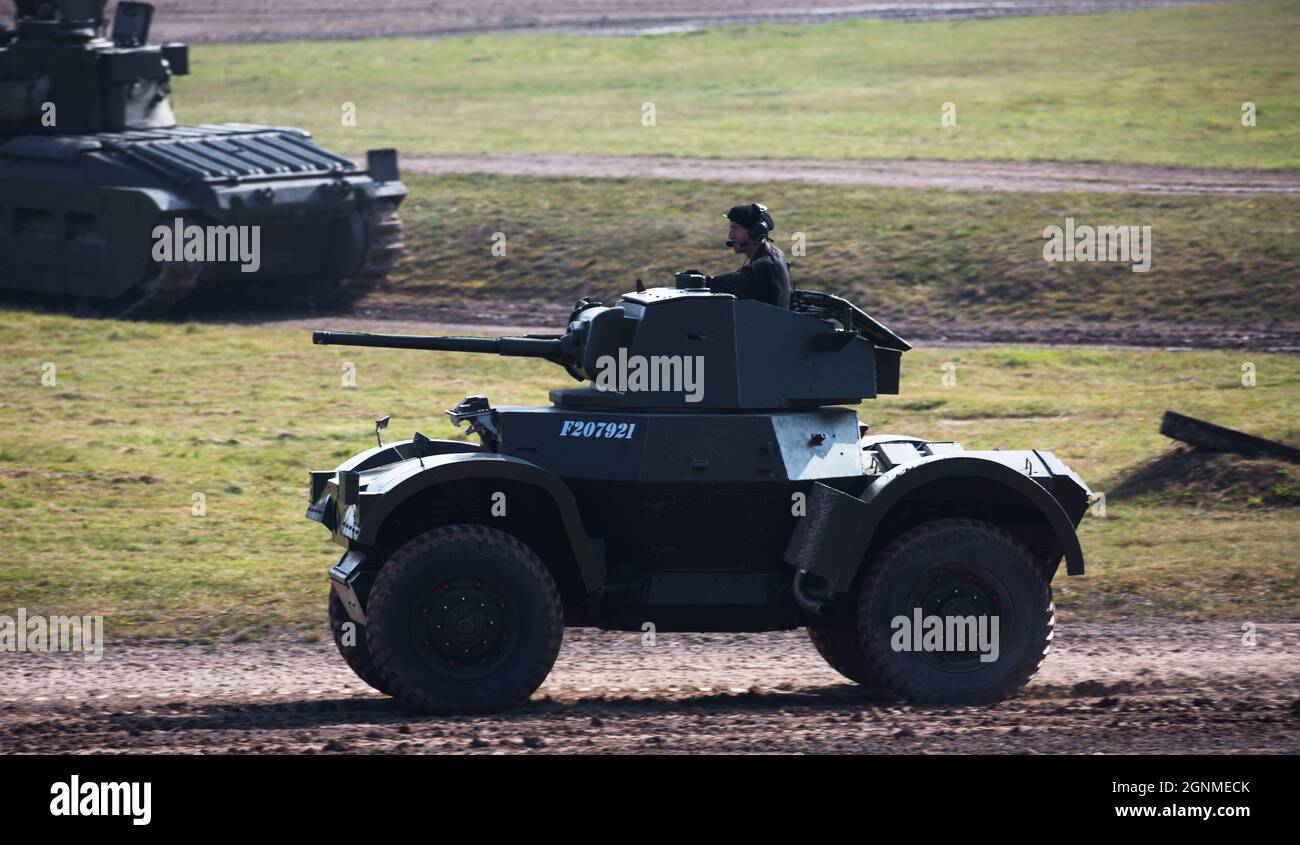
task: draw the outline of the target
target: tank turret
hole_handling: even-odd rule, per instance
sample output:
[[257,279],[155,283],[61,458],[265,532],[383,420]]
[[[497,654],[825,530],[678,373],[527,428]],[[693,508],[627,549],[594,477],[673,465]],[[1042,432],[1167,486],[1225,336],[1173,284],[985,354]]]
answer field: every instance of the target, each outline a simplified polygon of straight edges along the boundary
[[123,2],[118,5],[111,37],[105,37],[104,0],[18,0],[16,28],[0,40],[0,114],[0,134],[59,134],[171,127],[176,123],[168,98],[171,77],[188,73],[187,44],[152,45],[147,43],[153,8],[147,3]]
[[591,382],[587,387],[552,390],[551,399],[556,406],[569,408],[650,409],[775,409],[847,404],[898,391],[900,355],[911,346],[892,332],[842,298],[809,291],[795,291],[790,310],[701,289],[654,288],[623,295],[613,307],[586,299],[578,304],[563,335],[491,338],[436,337],[319,331],[313,334],[314,343],[483,353],[541,358],[564,366],[576,379]]

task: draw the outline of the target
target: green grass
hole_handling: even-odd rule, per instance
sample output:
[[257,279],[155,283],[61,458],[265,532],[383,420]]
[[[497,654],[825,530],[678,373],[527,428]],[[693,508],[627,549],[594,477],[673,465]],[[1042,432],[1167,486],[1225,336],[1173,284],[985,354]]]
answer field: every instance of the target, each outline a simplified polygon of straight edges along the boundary
[[[892,324],[932,328],[946,324],[1000,321],[1017,326],[1067,320],[1079,324],[1196,323],[1245,328],[1294,327],[1300,319],[1300,204],[1282,197],[1169,197],[1093,194],[1004,194],[785,184],[748,185],[640,179],[598,180],[414,175],[405,180],[412,192],[403,208],[408,255],[391,289],[379,301],[471,304],[483,311],[487,300],[566,305],[584,295],[613,295],[631,288],[637,275],[650,284],[672,284],[671,272],[694,266],[716,274],[737,266],[741,259],[720,247],[726,235],[721,210],[751,198],[770,204],[777,220],[776,240],[788,251],[796,285],[848,295]],[[1045,263],[1043,227],[1063,224],[1067,215],[1080,223],[1151,225],[1154,251],[1151,271],[1139,274],[1118,263]],[[497,230],[508,236],[506,257],[493,257],[490,246]],[[793,256],[790,238],[796,231],[806,234],[807,256]]]
[[[324,630],[325,569],[338,553],[321,528],[304,519],[307,468],[326,468],[371,444],[370,419],[381,412],[394,414],[391,437],[406,436],[417,427],[432,437],[453,435],[441,411],[469,393],[486,393],[496,404],[543,403],[546,389],[566,377],[555,367],[526,360],[312,347],[305,330],[205,325],[136,324],[0,311],[0,422],[6,431],[0,451],[0,518],[5,526],[0,613],[104,613],[110,637],[252,637],[283,628],[317,636]],[[1112,490],[1168,447],[1155,428],[1167,406],[1269,436],[1300,440],[1300,375],[1292,356],[1252,355],[1258,386],[1240,387],[1241,353],[1181,353],[1029,348],[919,349],[905,356],[903,394],[863,405],[861,414],[875,429],[956,439],[973,448],[1034,446],[1054,449],[1100,491]],[[1298,509],[1239,501],[1185,502],[1154,494],[1113,498],[1106,518],[1087,517],[1081,530],[1090,575],[1057,582],[1059,602],[1067,615],[1105,618],[1138,613],[1203,618],[1266,620],[1295,618]],[[357,364],[357,388],[340,386],[343,361]],[[957,365],[957,386],[944,388],[939,379],[946,361]],[[56,386],[40,386],[44,363],[55,364]],[[194,493],[206,496],[206,516],[191,515]]]
[[[613,39],[543,34],[194,47],[192,76],[176,81],[178,115],[186,122],[240,121],[304,126],[330,147],[349,152],[390,145],[406,151],[515,151],[727,157],[915,157],[953,159],[1071,160],[1275,168],[1300,166],[1300,2],[1278,1],[1088,15],[924,23],[849,21],[826,25],[734,27],[685,34]],[[957,105],[957,126],[940,127],[940,110],[946,101]],[[1244,101],[1257,104],[1257,126],[1240,125]],[[642,104],[655,103],[656,126],[642,126]],[[343,104],[356,105],[356,126],[342,126]]]

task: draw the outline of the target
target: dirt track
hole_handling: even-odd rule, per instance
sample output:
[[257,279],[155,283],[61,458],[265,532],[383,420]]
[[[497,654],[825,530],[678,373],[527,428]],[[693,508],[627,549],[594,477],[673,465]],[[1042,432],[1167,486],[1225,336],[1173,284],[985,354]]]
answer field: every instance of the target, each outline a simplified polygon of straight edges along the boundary
[[[772,0],[492,0],[442,0],[433,3],[410,0],[283,0],[274,4],[258,0],[153,0],[158,7],[154,27],[155,39],[197,42],[343,39],[379,36],[435,36],[477,33],[555,31],[594,35],[631,35],[694,30],[724,25],[774,23],[817,23],[852,18],[869,18],[916,21],[1081,13],[1185,5],[1196,0],[927,0],[857,3],[846,0],[804,0],[794,3]],[[0,3],[8,14],[11,2]]]
[[405,154],[400,161],[404,170],[425,173],[488,173],[515,176],[552,176],[602,178],[642,178],[747,182],[784,181],[839,185],[872,185],[889,187],[1047,193],[1072,191],[1153,194],[1277,194],[1300,195],[1300,170],[1264,171],[1086,163],[911,160],[850,160],[714,159],[521,153],[475,154]]
[[30,752],[508,752],[667,753],[672,752],[1009,753],[1300,753],[1300,624],[1259,625],[1257,646],[1243,646],[1237,624],[1065,623],[1039,677],[1015,700],[987,708],[919,710],[861,690],[843,680],[823,663],[801,632],[747,635],[660,635],[656,646],[642,646],[639,635],[569,630],[553,675],[527,706],[508,715],[449,719],[414,717],[365,687],[345,668],[330,644],[244,643],[210,649],[169,645],[112,646],[97,665],[73,655],[0,654],[5,687],[0,695],[0,752]]

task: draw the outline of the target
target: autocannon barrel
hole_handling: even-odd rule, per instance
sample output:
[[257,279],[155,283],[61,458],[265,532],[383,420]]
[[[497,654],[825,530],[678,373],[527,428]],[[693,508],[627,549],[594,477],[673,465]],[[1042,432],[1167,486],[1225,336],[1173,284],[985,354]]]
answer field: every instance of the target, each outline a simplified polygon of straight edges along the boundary
[[564,359],[562,338],[503,337],[493,338],[382,334],[357,332],[314,331],[312,343],[319,344],[483,353],[519,357],[534,357],[558,362]]

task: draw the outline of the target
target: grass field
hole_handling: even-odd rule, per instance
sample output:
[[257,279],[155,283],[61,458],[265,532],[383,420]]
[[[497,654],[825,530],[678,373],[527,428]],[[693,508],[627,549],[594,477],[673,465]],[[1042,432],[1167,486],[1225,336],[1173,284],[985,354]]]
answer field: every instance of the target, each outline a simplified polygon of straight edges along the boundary
[[[417,427],[432,437],[453,435],[441,411],[469,393],[485,393],[497,404],[539,403],[564,374],[543,362],[396,351],[323,349],[311,346],[306,331],[267,327],[122,323],[5,311],[0,313],[0,419],[6,429],[0,453],[0,516],[6,531],[0,577],[0,613],[103,613],[113,638],[251,636],[286,628],[314,637],[323,630],[325,571],[336,552],[321,528],[303,519],[307,468],[325,468],[372,443],[371,417],[392,412],[391,437],[407,436]],[[1087,578],[1057,581],[1059,603],[1067,616],[1110,617],[1150,613],[1184,617],[1257,620],[1295,618],[1298,564],[1295,539],[1300,520],[1293,470],[1269,464],[1222,496],[1166,473],[1151,486],[1152,465],[1170,446],[1156,431],[1160,412],[1170,407],[1265,435],[1300,440],[1300,376],[1292,356],[1252,355],[1258,385],[1241,387],[1242,354],[1223,352],[1135,352],[1073,349],[921,349],[905,356],[903,394],[866,404],[860,411],[875,429],[957,439],[970,447],[1051,447],[1108,498],[1106,518],[1085,517],[1081,535],[1090,566]],[[341,387],[343,361],[357,364],[357,388]],[[944,362],[957,365],[957,386],[945,389],[939,380]],[[41,386],[45,363],[54,365],[55,385]],[[195,493],[204,495],[205,516],[192,515]]]
[[[980,193],[793,184],[755,185],[667,181],[411,175],[405,180],[412,193],[403,208],[408,254],[391,290],[379,302],[450,303],[486,310],[490,301],[567,306],[582,295],[613,295],[631,288],[637,275],[654,284],[672,284],[671,272],[693,266],[718,274],[739,265],[740,258],[719,247],[726,236],[721,210],[751,198],[771,204],[778,223],[776,239],[787,251],[796,285],[844,294],[893,323],[919,327],[998,320],[1024,325],[1061,319],[1084,324],[1195,323],[1259,329],[1300,324],[1300,203],[1280,197],[1158,197],[1133,195]],[[1063,224],[1068,215],[1079,223],[1151,225],[1154,253],[1150,272],[1137,273],[1121,263],[1045,263],[1043,227]],[[792,255],[790,236],[799,231],[806,235],[806,256]],[[507,235],[506,256],[492,255],[493,232]]]
[[[728,28],[686,35],[614,39],[545,35],[196,47],[193,76],[177,80],[178,115],[187,122],[238,120],[304,126],[340,152],[390,145],[406,151],[543,151],[656,155],[1057,159],[1271,168],[1300,166],[1300,0],[1111,14],[916,24],[856,21],[831,26]],[[105,613],[110,637],[252,637],[283,628],[316,637],[324,631],[325,569],[336,555],[322,528],[305,520],[306,470],[328,468],[372,443],[371,418],[393,413],[391,436],[453,436],[442,411],[467,394],[486,393],[497,405],[535,403],[567,376],[542,362],[312,346],[304,329],[204,324],[125,323],[0,310],[0,516],[6,527],[0,567],[0,613]],[[407,176],[407,256],[391,287],[370,304],[415,304],[546,306],[629,289],[636,275],[655,285],[686,266],[717,272],[738,262],[722,249],[721,209],[752,198],[773,205],[783,248],[795,231],[807,235],[807,256],[792,255],[796,284],[849,295],[893,325],[945,325],[964,321],[1207,324],[1247,328],[1290,328],[1300,323],[1300,207],[1284,198],[973,193],[784,184]],[[1300,371],[1293,356],[1221,351],[1185,352],[1002,348],[921,348],[905,356],[903,392],[860,409],[874,429],[959,440],[969,447],[1050,447],[1107,496],[1107,515],[1086,517],[1081,532],[1090,574],[1055,584],[1065,617],[1158,616],[1259,621],[1298,618],[1297,469],[1270,462],[1174,455],[1156,427],[1165,408],[1300,443]],[[1151,226],[1156,254],[1149,274],[1118,264],[1045,264],[1042,231],[1070,216],[1080,223]],[[1238,121],[1243,100],[1256,102],[1260,125],[1247,130]],[[939,128],[940,105],[957,103],[958,126]],[[357,388],[341,386],[342,362],[357,364]],[[767,57],[758,85],[746,83],[755,54]],[[340,125],[342,103],[357,104],[357,126]],[[655,102],[657,126],[641,126],[642,102]],[[957,387],[941,386],[942,365],[957,365]],[[493,232],[507,235],[507,256],[491,255]],[[1255,365],[1257,386],[1241,386],[1242,364]]]
[[[732,27],[687,34],[624,38],[541,35],[195,47],[192,76],[176,80],[178,115],[186,122],[242,121],[304,126],[329,147],[353,153],[391,145],[406,151],[522,151],[729,157],[896,157],[1069,160],[1267,168],[1300,167],[1300,1],[1280,1],[1088,15],[924,23],[851,21],[819,26]],[[1257,105],[1257,126],[1241,126],[1242,103]],[[956,104],[957,126],[940,127],[941,107]],[[356,126],[342,125],[344,103],[356,105]],[[642,125],[644,103],[655,105],[655,126]]]

